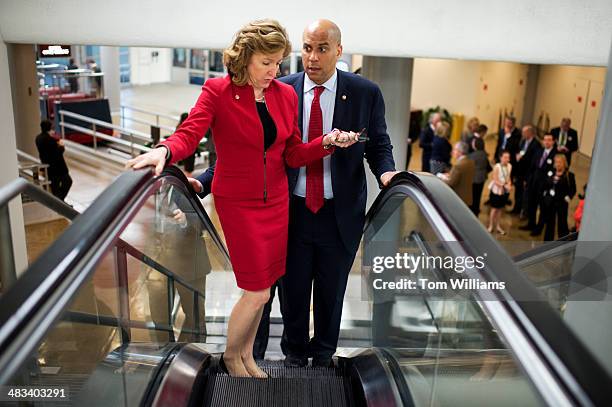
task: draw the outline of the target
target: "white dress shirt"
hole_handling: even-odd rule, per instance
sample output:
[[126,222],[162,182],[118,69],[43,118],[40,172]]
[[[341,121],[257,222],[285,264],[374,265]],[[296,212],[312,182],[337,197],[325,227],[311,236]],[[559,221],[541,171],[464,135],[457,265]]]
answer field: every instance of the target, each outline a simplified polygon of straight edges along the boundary
[[[320,105],[322,113],[323,135],[331,132],[332,128],[337,86],[337,71],[334,71],[333,76],[321,85],[325,88],[320,97]],[[309,78],[305,73],[302,113],[302,138],[304,143],[308,143],[308,136],[311,106],[314,96],[314,88],[318,85]],[[323,158],[324,199],[333,199],[330,164],[331,156],[329,155]],[[303,197],[306,197],[306,167],[301,167],[299,171],[299,176],[293,194]]]

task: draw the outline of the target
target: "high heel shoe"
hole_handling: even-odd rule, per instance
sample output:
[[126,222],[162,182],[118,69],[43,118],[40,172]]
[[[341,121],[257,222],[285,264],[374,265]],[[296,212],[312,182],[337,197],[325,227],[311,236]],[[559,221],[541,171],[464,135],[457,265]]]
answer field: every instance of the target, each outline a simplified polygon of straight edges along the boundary
[[504,236],[502,235],[506,235],[506,231],[500,228],[497,228],[497,232],[501,235]]
[[229,375],[229,372],[223,358],[223,353],[222,353],[220,358],[218,366],[221,371],[222,372]]
[[487,230],[489,233],[493,233],[493,227],[488,227]]

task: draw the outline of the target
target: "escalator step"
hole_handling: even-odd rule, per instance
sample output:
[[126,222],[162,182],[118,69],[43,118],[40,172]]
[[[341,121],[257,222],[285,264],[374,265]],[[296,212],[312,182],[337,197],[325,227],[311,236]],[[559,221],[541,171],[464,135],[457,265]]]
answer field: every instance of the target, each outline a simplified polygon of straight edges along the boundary
[[271,376],[267,379],[239,378],[231,377],[212,368],[207,380],[203,405],[213,407],[219,406],[256,407],[280,406],[303,407],[348,406],[354,405],[350,383],[342,374],[342,369],[336,368],[285,368],[281,362],[271,361],[262,361],[257,364]]

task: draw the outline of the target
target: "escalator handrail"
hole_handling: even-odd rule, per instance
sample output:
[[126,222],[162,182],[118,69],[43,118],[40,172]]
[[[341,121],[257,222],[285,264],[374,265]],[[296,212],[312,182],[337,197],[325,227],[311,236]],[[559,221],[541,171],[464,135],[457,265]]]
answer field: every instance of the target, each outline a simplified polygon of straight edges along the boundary
[[572,242],[576,242],[578,237],[578,232],[573,232],[557,240],[553,241],[546,242],[538,246],[523,253],[518,254],[513,257],[514,261],[518,263],[550,251],[554,249],[558,249],[559,247],[571,244]]
[[14,198],[21,194],[25,194],[35,201],[43,205],[61,215],[71,220],[78,216],[79,212],[61,200],[41,188],[30,183],[22,178],[18,178],[3,186],[0,190],[0,207],[4,206]]
[[[447,185],[431,174],[402,172],[394,177],[391,182],[377,197],[366,216],[365,231],[389,198],[399,193],[410,197],[409,189],[416,189],[421,194],[425,195],[468,254],[476,254],[487,253],[486,277],[506,282],[506,290],[498,293],[506,298],[500,297],[500,303],[507,311],[556,378],[564,384],[565,390],[573,396],[575,401],[581,403],[588,399],[596,405],[605,404],[609,399],[609,390],[612,386],[612,379],[606,370],[548,302],[535,286],[519,271],[512,259],[484,228],[480,222],[454,192]],[[531,298],[531,301],[515,300],[515,298]]]
[[0,383],[5,383],[34,351],[40,341],[67,308],[79,289],[88,279],[109,248],[116,242],[123,230],[150,196],[150,192],[162,182],[162,178],[181,189],[193,206],[197,208],[198,216],[206,223],[212,238],[229,264],[229,256],[203,207],[180,170],[170,167],[160,177],[154,177],[151,168],[123,173],[79,216],[74,219],[72,225],[30,266],[0,299]]

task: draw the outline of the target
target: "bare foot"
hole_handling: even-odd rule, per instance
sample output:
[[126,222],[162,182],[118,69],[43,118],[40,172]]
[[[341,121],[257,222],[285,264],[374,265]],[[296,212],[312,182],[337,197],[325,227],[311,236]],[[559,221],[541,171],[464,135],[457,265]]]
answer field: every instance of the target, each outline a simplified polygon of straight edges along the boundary
[[269,376],[262,370],[261,370],[254,360],[252,355],[248,356],[243,356],[242,361],[246,369],[250,375],[255,378],[265,379]]
[[239,356],[233,357],[225,352],[223,356],[223,361],[230,376],[235,377],[249,377],[251,376],[243,363],[242,359]]

